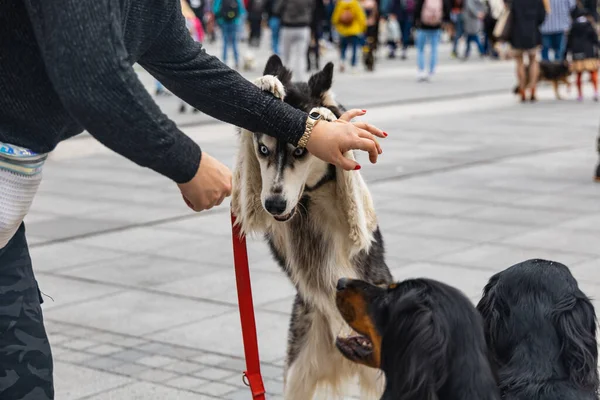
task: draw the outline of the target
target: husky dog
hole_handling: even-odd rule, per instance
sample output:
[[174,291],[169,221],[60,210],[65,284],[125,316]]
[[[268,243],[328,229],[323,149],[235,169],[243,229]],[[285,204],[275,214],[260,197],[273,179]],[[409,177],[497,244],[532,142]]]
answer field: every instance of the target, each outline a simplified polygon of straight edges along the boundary
[[[342,385],[346,380],[358,378],[364,398],[380,398],[383,388],[383,378],[375,369],[353,363],[342,356],[336,347],[336,336],[355,334],[336,309],[336,284],[340,278],[349,276],[376,284],[389,284],[393,280],[384,260],[383,240],[378,227],[370,193],[358,171],[345,171],[318,159],[302,148],[298,148],[263,134],[242,130],[234,177],[232,207],[243,232],[263,234],[276,260],[297,288],[289,329],[284,381],[285,399],[290,400],[310,400],[319,389],[329,389],[328,399],[341,394]],[[334,120],[341,116],[341,112],[330,91],[333,75],[333,64],[329,63],[306,82],[292,82],[290,73],[277,56],[272,56],[267,63],[263,77],[255,81],[256,85],[297,108],[307,111],[317,107],[326,120]],[[345,157],[354,158],[350,151]]]

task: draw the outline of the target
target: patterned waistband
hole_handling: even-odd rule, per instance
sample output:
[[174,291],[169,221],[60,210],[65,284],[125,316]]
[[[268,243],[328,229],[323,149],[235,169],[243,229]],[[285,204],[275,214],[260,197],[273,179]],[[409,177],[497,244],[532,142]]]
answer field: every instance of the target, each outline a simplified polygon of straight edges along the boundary
[[39,154],[25,148],[18,146],[0,142],[0,169],[21,175],[32,176],[41,173],[44,164],[48,154]]

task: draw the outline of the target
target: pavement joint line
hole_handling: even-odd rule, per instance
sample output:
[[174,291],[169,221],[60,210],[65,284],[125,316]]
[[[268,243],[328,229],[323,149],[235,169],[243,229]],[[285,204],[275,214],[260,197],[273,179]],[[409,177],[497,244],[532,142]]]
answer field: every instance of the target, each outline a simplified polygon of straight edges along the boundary
[[[194,347],[187,346],[151,339],[141,336],[120,333],[89,326],[54,319],[50,317],[45,319],[49,322],[56,324],[60,324],[77,328],[84,329],[101,334],[108,334],[116,336],[120,336],[131,339],[139,339],[147,342],[132,346],[121,346],[128,350],[136,350],[149,355],[155,355],[157,353],[140,349],[140,345],[157,344],[178,349],[188,350],[235,360],[244,362],[245,358],[241,356],[233,356],[229,354],[202,349],[200,350]],[[171,356],[174,360],[187,362],[198,365],[201,367],[218,367],[215,365],[209,364],[199,361],[195,361],[190,358],[180,357],[175,355]],[[84,351],[79,350],[75,350],[68,348],[69,350],[88,354],[95,357],[112,357],[106,356],[102,356]],[[279,368],[275,363],[262,360],[261,364]],[[83,338],[87,338],[93,340],[93,337],[85,336],[78,336],[73,338],[75,340]],[[219,366],[219,368],[230,371],[236,372],[236,370]],[[60,348],[65,346],[56,345]],[[102,341],[97,343],[104,344]]]
[[[395,175],[388,177],[371,179],[366,182],[370,186],[385,183],[402,181],[417,177],[433,175],[440,173],[465,169],[475,166],[488,165],[507,160],[541,154],[549,154],[572,150],[584,149],[584,146],[557,146],[547,148],[496,156],[491,158],[465,162],[454,165],[409,173]],[[126,225],[119,227],[113,228],[67,237],[38,242],[28,246],[31,248],[43,247],[59,243],[63,243],[81,239],[100,236],[106,234],[121,232],[137,228],[146,227],[151,227],[171,222],[184,221],[198,216],[196,215],[187,213],[182,215]],[[211,210],[203,211],[203,215],[220,215],[230,211],[224,208],[215,208]]]
[[94,298],[86,299],[86,301],[75,301],[63,306],[58,306],[53,309],[71,306],[74,303],[81,304],[85,302],[96,300],[100,298],[109,297],[131,290],[139,292],[164,295],[164,296],[169,297],[188,300],[196,302],[203,302],[226,307],[236,307],[238,305],[222,301],[206,298],[201,298],[193,296],[183,295],[164,291],[150,288],[145,288],[133,285],[114,283],[116,282],[107,282],[89,278],[86,278],[48,271],[39,271],[38,274],[56,277],[81,282],[96,284],[111,287],[124,289],[124,290],[102,295]]

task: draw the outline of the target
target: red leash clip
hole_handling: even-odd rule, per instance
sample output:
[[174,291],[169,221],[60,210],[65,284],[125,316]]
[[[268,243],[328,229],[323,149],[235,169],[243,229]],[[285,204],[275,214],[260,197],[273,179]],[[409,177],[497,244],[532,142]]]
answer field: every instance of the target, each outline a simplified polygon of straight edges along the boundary
[[246,237],[242,235],[240,227],[235,225],[236,217],[231,213],[234,265],[235,269],[237,290],[245,356],[246,360],[246,370],[243,375],[245,384],[250,387],[253,399],[265,400],[265,390],[260,370],[259,351],[258,347],[256,327],[251,285],[246,242]]

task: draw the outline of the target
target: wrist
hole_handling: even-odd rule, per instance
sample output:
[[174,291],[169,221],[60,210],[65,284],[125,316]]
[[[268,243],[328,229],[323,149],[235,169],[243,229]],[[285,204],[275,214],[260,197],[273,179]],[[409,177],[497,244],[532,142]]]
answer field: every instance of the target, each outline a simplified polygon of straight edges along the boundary
[[315,128],[319,125],[322,120],[322,116],[316,109],[312,109],[309,114],[306,120],[304,133],[301,137],[298,142],[297,147],[301,148],[305,148],[307,145]]

